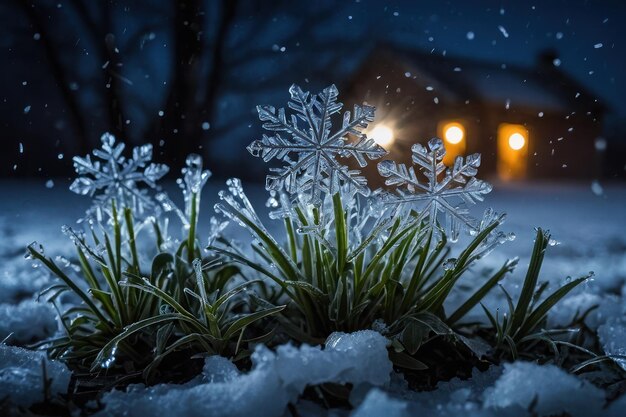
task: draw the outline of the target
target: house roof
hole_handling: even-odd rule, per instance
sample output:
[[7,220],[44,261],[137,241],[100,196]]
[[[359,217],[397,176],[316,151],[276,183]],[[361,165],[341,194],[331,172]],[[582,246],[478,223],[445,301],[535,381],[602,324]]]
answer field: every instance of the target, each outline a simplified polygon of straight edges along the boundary
[[468,99],[503,106],[536,108],[542,111],[555,111],[568,112],[577,110],[581,111],[604,112],[608,109],[584,86],[552,63],[556,55],[550,51],[544,52],[535,64],[530,66],[509,65],[470,58],[448,56],[412,49],[405,49],[394,46],[385,45],[375,49],[373,54],[383,54],[401,59],[413,76],[420,75],[434,81],[443,87],[457,99],[463,101]]

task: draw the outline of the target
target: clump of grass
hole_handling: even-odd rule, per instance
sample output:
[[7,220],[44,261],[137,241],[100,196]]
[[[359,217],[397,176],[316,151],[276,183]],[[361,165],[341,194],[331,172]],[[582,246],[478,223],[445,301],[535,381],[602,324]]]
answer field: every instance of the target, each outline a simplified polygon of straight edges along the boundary
[[558,357],[558,344],[572,344],[554,339],[558,336],[569,333],[568,329],[545,330],[547,314],[554,305],[564,298],[567,294],[590,277],[592,273],[570,281],[557,289],[547,297],[543,297],[549,282],[538,283],[539,276],[544,257],[550,241],[550,233],[539,228],[537,231],[535,241],[528,268],[520,295],[515,302],[508,292],[502,286],[508,305],[508,312],[500,318],[498,313],[494,314],[482,305],[485,313],[491,323],[490,334],[494,347],[500,356],[516,359],[520,356],[529,356],[534,348],[539,343],[547,343],[551,348]]
[[[445,310],[451,296],[476,262],[508,238],[499,228],[505,218],[487,210],[479,227],[454,259],[444,230],[425,223],[419,212],[401,213],[376,206],[377,199],[363,200],[343,190],[328,197],[318,206],[282,197],[279,213],[285,229],[274,234],[266,228],[246,196],[238,179],[228,180],[229,192],[221,192],[217,211],[249,231],[254,239],[248,251],[213,231],[208,251],[202,251],[197,232],[200,190],[207,176],[194,156],[195,171],[185,171],[185,212],[177,210],[167,196],[158,198],[167,211],[175,211],[184,226],[182,238],[175,241],[166,237],[158,219],[144,219],[140,228],[130,207],[118,209],[113,199],[110,220],[91,229],[91,240],[67,227],[65,231],[75,242],[79,271],[70,275],[35,245],[28,246],[29,254],[48,268],[61,281],[43,292],[58,310],[65,334],[41,343],[53,357],[66,361],[72,368],[91,378],[105,372],[117,378],[114,384],[140,377],[147,381],[180,380],[190,376],[189,358],[205,355],[222,355],[243,363],[256,343],[274,344],[285,340],[322,345],[331,333],[375,329],[389,338],[389,358],[413,380],[413,386],[431,386],[443,378],[468,375],[472,367],[520,357],[535,359],[545,354],[538,346],[548,346],[557,357],[561,346],[594,355],[573,343],[557,338],[568,329],[544,330],[548,310],[588,277],[574,279],[544,298],[547,284],[539,284],[538,277],[550,236],[539,228],[520,296],[516,301],[505,291],[510,311],[501,318],[483,307],[488,324],[468,323],[464,320],[517,265],[517,259],[509,260],[496,270],[453,311]],[[137,242],[146,223],[152,223],[152,233],[146,232],[156,249],[153,254],[139,253]],[[81,303],[64,310],[59,297],[70,291]],[[174,356],[180,370],[163,372],[161,364]],[[256,279],[249,279],[246,270],[252,270]],[[594,356],[587,364],[594,364],[601,359]]]
[[[40,262],[59,278],[60,282],[41,292],[57,309],[64,331],[63,335],[40,343],[52,357],[66,361],[74,370],[90,376],[104,370],[110,375],[130,374],[151,380],[161,362],[170,355],[183,350],[188,358],[198,354],[217,354],[230,357],[236,361],[244,358],[250,353],[247,348],[249,343],[265,340],[268,335],[252,332],[256,337],[247,338],[243,336],[251,325],[281,310],[283,306],[258,308],[250,302],[247,291],[256,285],[239,276],[239,269],[232,265],[224,265],[205,253],[204,257],[196,234],[200,193],[189,196],[192,207],[184,223],[187,233],[176,246],[167,242],[157,220],[153,220],[153,233],[146,237],[154,239],[155,252],[150,264],[141,261],[149,256],[143,252],[140,257],[137,247],[138,234],[132,210],[125,207],[120,214],[113,199],[110,224],[100,224],[100,230],[91,229],[92,241],[68,227],[64,229],[76,245],[76,257],[81,267],[73,278],[50,257],[46,257],[41,247],[35,244],[28,246],[29,255]],[[59,301],[60,297],[69,291],[80,299],[80,304],[64,310]]]
[[[304,204],[295,207],[298,223],[289,217],[284,220],[284,239],[274,237],[263,224],[246,198],[239,182],[230,180],[230,194],[222,193],[218,210],[250,231],[255,239],[250,252],[241,251],[225,240],[209,248],[232,262],[236,262],[254,270],[277,285],[280,290],[271,302],[288,304],[281,317],[282,329],[292,338],[300,342],[323,343],[330,333],[337,331],[348,332],[365,329],[377,328],[393,341],[389,356],[398,366],[423,370],[426,366],[415,356],[420,347],[434,336],[458,336],[452,327],[460,320],[515,266],[516,261],[508,261],[456,310],[447,315],[443,305],[459,281],[472,265],[504,237],[496,230],[503,218],[490,213],[481,229],[456,259],[447,259],[450,252],[444,232],[438,240],[416,215],[391,217],[364,227],[363,217],[356,214],[361,209],[350,202],[344,203],[339,193],[334,195],[324,216],[314,207]],[[297,234],[297,229],[309,232]]]
[[[78,279],[72,278],[51,258],[45,256],[42,249],[33,244],[28,247],[29,255],[42,263],[62,281],[41,292],[57,309],[66,334],[44,342],[52,358],[61,358],[79,370],[88,370],[104,345],[128,326],[152,316],[158,315],[160,307],[156,298],[144,296],[140,291],[120,285],[126,272],[141,274],[140,261],[136,246],[136,234],[131,209],[124,208],[122,217],[113,202],[110,230],[103,228],[99,232],[91,229],[94,248],[88,243],[86,236],[67,227],[63,229],[72,239],[76,247],[76,255],[80,265]],[[120,363],[131,363],[133,368],[142,366],[150,358],[153,342],[149,333],[138,334],[133,343],[120,344],[118,355]],[[156,257],[152,266],[155,282],[164,287],[175,285],[174,281],[165,279],[163,257]],[[80,299],[80,304],[63,311],[57,302],[60,296],[69,291]]]

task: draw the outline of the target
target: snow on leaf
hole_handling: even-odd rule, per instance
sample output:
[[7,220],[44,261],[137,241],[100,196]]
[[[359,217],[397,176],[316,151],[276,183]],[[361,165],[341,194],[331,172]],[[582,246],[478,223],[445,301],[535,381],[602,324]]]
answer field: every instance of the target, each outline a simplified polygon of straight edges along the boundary
[[[445,148],[441,139],[435,138],[429,141],[427,147],[416,143],[412,148],[413,167],[387,160],[378,163],[379,173],[386,178],[385,184],[395,188],[395,192],[385,194],[385,203],[418,210],[420,219],[426,221],[427,226],[434,231],[438,230],[439,218],[443,215],[445,222],[445,230],[453,242],[457,239],[461,230],[465,229],[471,233],[476,233],[480,228],[480,223],[470,215],[467,206],[483,200],[485,195],[491,191],[491,185],[475,178],[481,161],[479,153],[464,158],[459,155],[450,169],[443,164]],[[424,176],[425,180],[418,179],[418,171]]]
[[133,148],[132,157],[128,159],[122,155],[126,145],[122,142],[116,143],[115,137],[107,132],[101,136],[102,147],[93,151],[94,161],[90,155],[83,157],[75,156],[73,160],[76,173],[79,175],[70,186],[70,190],[78,194],[94,197],[93,206],[88,210],[87,215],[96,215],[100,220],[103,212],[108,213],[111,207],[111,201],[115,200],[119,207],[129,207],[139,214],[154,206],[153,202],[146,189],[141,189],[138,184],[143,183],[152,188],[157,188],[156,182],[166,174],[169,168],[165,165],[152,163],[152,145],[148,144]]
[[[331,117],[341,111],[343,104],[337,101],[338,91],[334,84],[326,88],[316,96],[304,91],[296,85],[292,85],[289,90],[291,98],[287,106],[294,112],[288,117],[284,108],[277,109],[269,105],[261,105],[256,108],[264,129],[276,133],[271,136],[264,134],[260,140],[255,140],[247,148],[252,155],[260,157],[266,162],[275,159],[281,160],[287,164],[281,168],[270,168],[271,174],[267,176],[266,185],[267,190],[284,191],[291,195],[297,194],[304,195],[309,203],[320,205],[324,194],[335,194],[345,183],[357,192],[367,196],[370,191],[365,178],[361,176],[359,170],[351,170],[346,166],[341,164],[338,158],[354,158],[361,168],[367,166],[367,159],[371,160],[379,158],[386,154],[385,150],[361,132],[374,117],[375,108],[367,105],[353,107],[353,112],[347,111],[343,114],[342,127],[333,134]],[[357,138],[349,141],[349,136]]]

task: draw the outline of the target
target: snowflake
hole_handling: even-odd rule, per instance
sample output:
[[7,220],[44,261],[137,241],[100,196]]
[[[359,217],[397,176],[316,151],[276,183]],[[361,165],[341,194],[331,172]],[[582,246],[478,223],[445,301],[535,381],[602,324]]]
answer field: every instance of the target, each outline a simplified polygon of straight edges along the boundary
[[[370,192],[366,185],[366,179],[360,175],[360,170],[352,170],[338,161],[338,157],[354,157],[361,168],[367,165],[366,157],[371,160],[382,157],[386,151],[360,131],[374,118],[374,107],[366,105],[355,106],[352,114],[348,111],[344,113],[342,127],[335,133],[331,133],[331,117],[342,109],[344,104],[337,102],[338,90],[333,84],[317,95],[312,95],[294,84],[289,89],[291,97],[288,105],[294,112],[288,120],[284,108],[276,109],[270,105],[258,106],[257,110],[264,129],[275,132],[273,136],[263,135],[262,139],[252,142],[247,148],[254,156],[261,157],[267,162],[275,158],[288,163],[283,168],[270,168],[271,174],[267,176],[266,186],[268,190],[285,191],[291,195],[298,194],[306,196],[306,201],[320,206],[324,194],[335,194],[345,183],[354,191],[367,196]],[[357,140],[349,142],[348,135],[355,135]],[[279,132],[285,132],[289,137],[282,137]],[[297,161],[291,160],[290,155],[296,155]]]
[[472,235],[480,230],[480,223],[470,215],[467,206],[483,200],[485,195],[493,189],[491,185],[474,177],[477,173],[481,161],[480,154],[473,154],[465,158],[458,156],[451,168],[447,168],[442,161],[445,154],[445,148],[441,139],[435,138],[429,141],[427,148],[419,144],[412,145],[412,160],[421,170],[426,178],[425,183],[420,181],[413,166],[408,167],[389,160],[382,161],[378,165],[379,173],[386,178],[385,185],[396,187],[395,193],[388,193],[385,197],[385,203],[401,207],[408,207],[417,209],[419,215],[418,219],[426,221],[427,227],[435,232],[440,229],[436,225],[441,213],[445,219],[445,229],[453,242],[457,240],[461,229],[467,229]]
[[81,157],[75,156],[73,160],[75,169],[78,176],[70,186],[70,190],[81,195],[95,196],[93,207],[88,210],[88,216],[95,214],[100,221],[103,213],[110,213],[111,203],[114,199],[119,207],[129,207],[139,215],[155,205],[146,189],[140,189],[138,183],[143,182],[153,189],[157,187],[156,182],[168,172],[168,166],[161,164],[151,163],[152,155],[152,145],[148,144],[133,148],[132,157],[128,159],[122,155],[125,145],[124,143],[116,143],[115,137],[107,132],[101,136],[102,148],[93,151],[93,155],[100,160],[92,161],[91,156]]

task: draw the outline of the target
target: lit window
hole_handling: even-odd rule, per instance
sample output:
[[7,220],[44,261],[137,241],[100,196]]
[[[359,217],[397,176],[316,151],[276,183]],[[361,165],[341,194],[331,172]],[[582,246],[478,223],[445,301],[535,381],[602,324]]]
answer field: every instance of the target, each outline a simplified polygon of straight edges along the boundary
[[464,154],[466,150],[466,133],[464,125],[458,121],[444,121],[439,123],[438,130],[438,136],[443,138],[446,150],[446,155],[444,156],[443,163],[448,166],[452,166],[456,157]]
[[519,150],[523,148],[525,144],[526,140],[522,134],[516,132],[510,135],[508,141],[509,146],[514,150]]
[[458,123],[449,123],[444,129],[444,139],[449,143],[453,144],[457,144],[461,142],[464,138],[464,131],[462,126]]
[[529,141],[529,135],[528,131],[524,125],[504,123],[499,125],[498,130],[498,173],[501,179],[508,180],[522,179],[526,177],[527,171],[527,161]]

